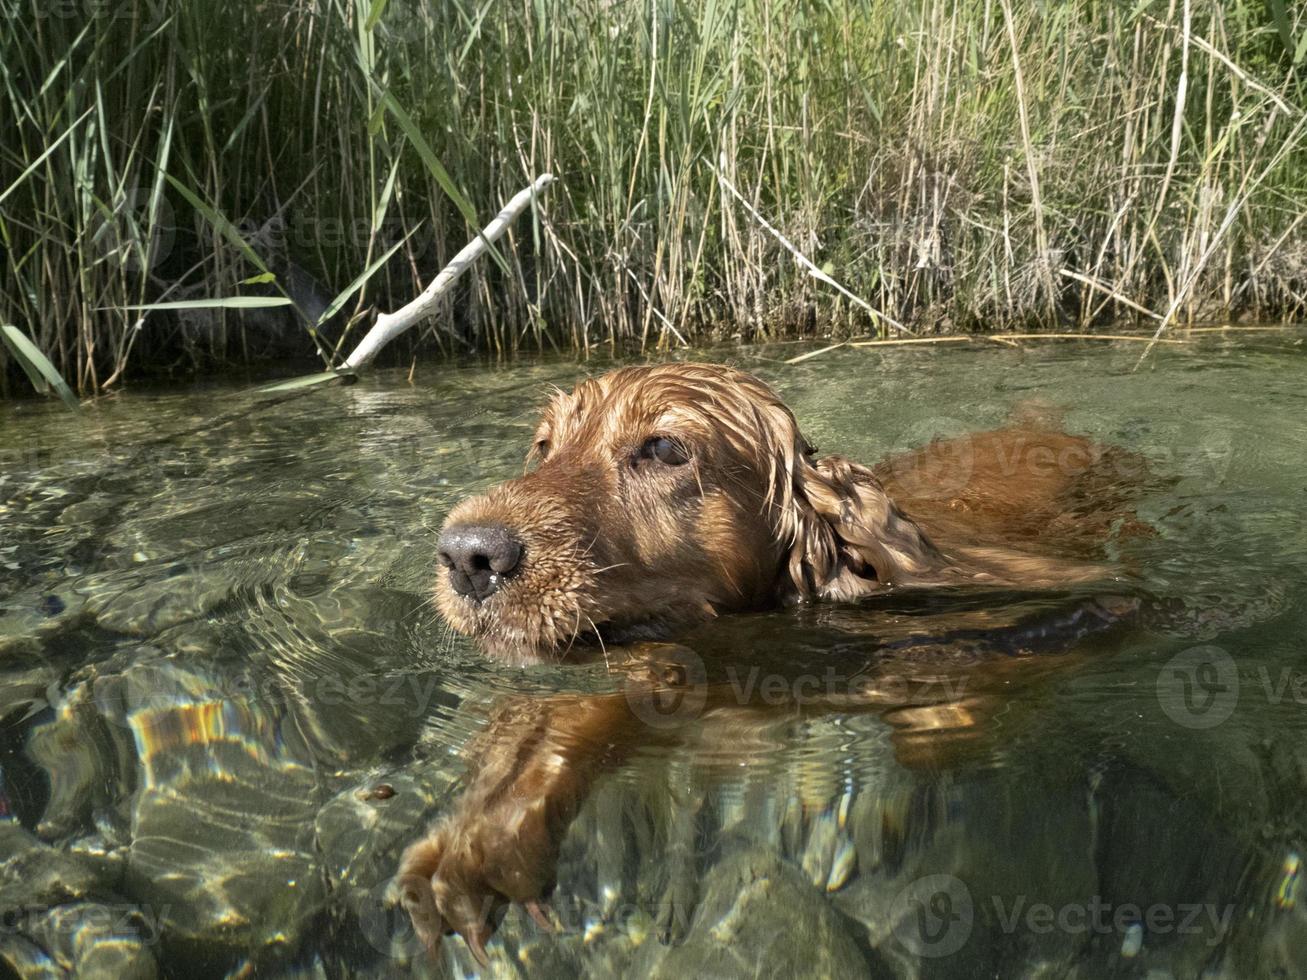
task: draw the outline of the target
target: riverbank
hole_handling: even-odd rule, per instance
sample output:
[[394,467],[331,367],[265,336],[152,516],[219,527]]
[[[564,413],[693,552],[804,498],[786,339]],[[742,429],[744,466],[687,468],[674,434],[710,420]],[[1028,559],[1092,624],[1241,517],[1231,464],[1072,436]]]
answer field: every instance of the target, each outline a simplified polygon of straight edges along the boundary
[[[144,372],[202,373],[224,364],[297,359],[355,343],[378,312],[405,304],[508,198],[546,170],[560,178],[549,194],[460,284],[428,327],[396,348],[463,353],[767,340],[797,336],[930,336],[964,331],[1093,330],[1123,321],[1299,320],[1307,310],[1307,80],[1307,14],[1283,3],[1009,4],[763,0],[702,5],[561,0],[475,7],[291,0],[281,5],[176,5],[165,15],[74,4],[3,13],[0,184],[0,321],[20,325],[83,394]],[[291,305],[140,310],[141,305],[250,295]],[[364,273],[365,281],[335,313],[331,301]],[[813,276],[799,255],[848,292]]]

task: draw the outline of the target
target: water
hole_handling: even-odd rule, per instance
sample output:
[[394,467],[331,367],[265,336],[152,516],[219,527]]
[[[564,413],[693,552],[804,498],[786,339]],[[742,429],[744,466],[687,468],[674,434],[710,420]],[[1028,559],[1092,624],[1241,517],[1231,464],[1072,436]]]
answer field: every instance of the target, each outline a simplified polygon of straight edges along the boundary
[[[817,446],[868,461],[946,435],[998,424],[1031,399],[1063,410],[1065,428],[1139,451],[1165,481],[1140,504],[1157,533],[1131,550],[1156,612],[1144,622],[1081,640],[1057,627],[1047,657],[984,655],[953,664],[891,649],[968,598],[901,599],[727,618],[684,638],[747,703],[652,732],[598,778],[561,846],[552,935],[512,909],[489,946],[493,974],[1016,976],[1297,976],[1307,973],[1307,903],[1294,862],[1307,853],[1307,662],[1303,662],[1307,421],[1302,332],[1251,333],[1162,350],[1136,374],[1137,346],[1037,343],[1025,349],[954,347],[839,350],[787,367],[792,345],[714,352],[776,384]],[[19,975],[462,975],[476,966],[460,939],[427,962],[384,894],[401,850],[460,796],[461,748],[505,697],[613,692],[618,683],[598,664],[518,670],[490,664],[438,622],[428,601],[438,526],[461,497],[517,473],[549,384],[567,385],[584,369],[555,360],[499,368],[424,366],[411,386],[397,373],[275,401],[223,386],[109,397],[74,419],[49,402],[0,405],[0,958]],[[797,709],[790,692],[863,683],[863,702]],[[1006,606],[1049,616],[1055,603],[1012,596]]]

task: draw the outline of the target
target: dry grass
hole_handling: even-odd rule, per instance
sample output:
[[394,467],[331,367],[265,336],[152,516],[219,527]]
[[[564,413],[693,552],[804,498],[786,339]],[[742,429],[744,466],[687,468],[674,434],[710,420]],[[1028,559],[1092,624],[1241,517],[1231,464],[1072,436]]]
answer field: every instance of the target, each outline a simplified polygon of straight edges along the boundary
[[[1200,2],[1014,4],[1004,0],[926,0],[922,3],[784,0],[447,2],[295,0],[259,4],[79,5],[4,0],[0,51],[0,320],[19,324],[83,392],[117,382],[129,367],[192,369],[217,362],[329,350],[371,314],[408,300],[504,200],[545,169],[560,176],[536,224],[522,223],[462,285],[420,342],[447,352],[636,345],[663,347],[727,337],[856,336],[887,327],[861,303],[916,332],[1091,330],[1122,320],[1300,317],[1307,305],[1306,15],[1300,5]],[[140,304],[259,292],[290,295],[296,312],[232,309],[135,312]],[[318,324],[324,303],[411,232],[333,321]],[[860,303],[811,275],[758,217]]]

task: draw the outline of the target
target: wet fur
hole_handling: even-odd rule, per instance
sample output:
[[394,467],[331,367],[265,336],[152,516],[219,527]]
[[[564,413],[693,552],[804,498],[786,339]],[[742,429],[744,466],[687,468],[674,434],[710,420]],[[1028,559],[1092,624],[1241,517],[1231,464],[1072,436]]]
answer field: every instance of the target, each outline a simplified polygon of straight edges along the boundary
[[[479,604],[457,594],[441,573],[435,599],[448,622],[499,660],[519,664],[563,659],[590,637],[603,643],[663,637],[723,613],[819,599],[848,600],[896,589],[958,588],[1057,589],[1102,582],[1122,574],[1105,552],[1112,538],[1145,531],[1128,505],[1144,474],[1138,458],[1028,419],[999,430],[939,442],[869,468],[837,455],[818,457],[776,392],[750,375],[720,365],[673,364],[621,369],[557,394],[543,413],[527,474],[456,506],[446,522],[504,524],[523,544],[522,560],[497,591]],[[624,694],[505,697],[485,730],[468,745],[469,773],[465,790],[433,828],[404,852],[395,885],[422,942],[433,952],[447,931],[459,932],[483,966],[496,917],[510,902],[521,902],[543,928],[550,919],[540,903],[551,887],[560,841],[595,778],[634,746],[677,735],[648,725],[638,705],[687,690],[686,664],[703,663],[692,650],[635,642],[608,664],[623,680]],[[880,710],[898,732],[903,757],[936,765],[938,744],[963,745],[1001,698],[978,691],[964,699],[901,704],[872,684],[851,697],[826,699],[831,710]],[[728,685],[700,685],[702,721],[745,762],[764,707],[744,704]],[[944,615],[936,635],[1001,628],[1011,620],[982,609]],[[690,461],[676,467],[640,458],[640,446],[656,435],[683,445]],[[1031,661],[1022,657],[998,665],[1004,669]]]
[[[704,363],[631,367],[580,382],[571,393],[559,392],[546,407],[530,453],[531,471],[455,507],[446,524],[491,523],[509,527],[524,542],[524,562],[493,596],[479,604],[455,593],[443,574],[435,587],[438,609],[456,630],[474,638],[489,655],[514,664],[562,659],[582,637],[607,642],[659,638],[719,614],[814,599],[847,600],[899,587],[983,586],[1056,588],[1104,580],[1116,571],[1102,562],[1104,533],[1134,518],[1110,493],[1131,463],[1129,455],[1030,422],[950,440],[869,468],[838,455],[818,457],[780,397],[761,380],[732,368]],[[691,461],[675,468],[638,457],[641,444],[658,435],[683,445]],[[940,495],[930,476],[938,470],[951,492]],[[947,469],[966,463],[965,481]]]

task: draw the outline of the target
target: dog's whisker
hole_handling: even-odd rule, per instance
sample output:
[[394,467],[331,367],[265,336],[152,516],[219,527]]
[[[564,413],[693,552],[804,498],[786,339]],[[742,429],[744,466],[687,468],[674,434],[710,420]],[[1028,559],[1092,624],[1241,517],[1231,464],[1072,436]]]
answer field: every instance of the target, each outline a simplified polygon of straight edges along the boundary
[[586,617],[590,624],[592,630],[600,646],[606,667],[611,670],[611,664],[609,660],[608,653],[601,634],[597,626],[591,618],[587,615]]
[[422,615],[426,613],[431,613],[434,617],[439,615],[434,595],[429,595],[424,597],[420,603],[411,611],[405,615],[401,621],[405,621]]
[[573,627],[566,646],[561,652],[558,657],[559,662],[565,658],[571,649],[580,634],[580,621],[582,614],[580,607],[578,605],[575,611],[576,615]]

